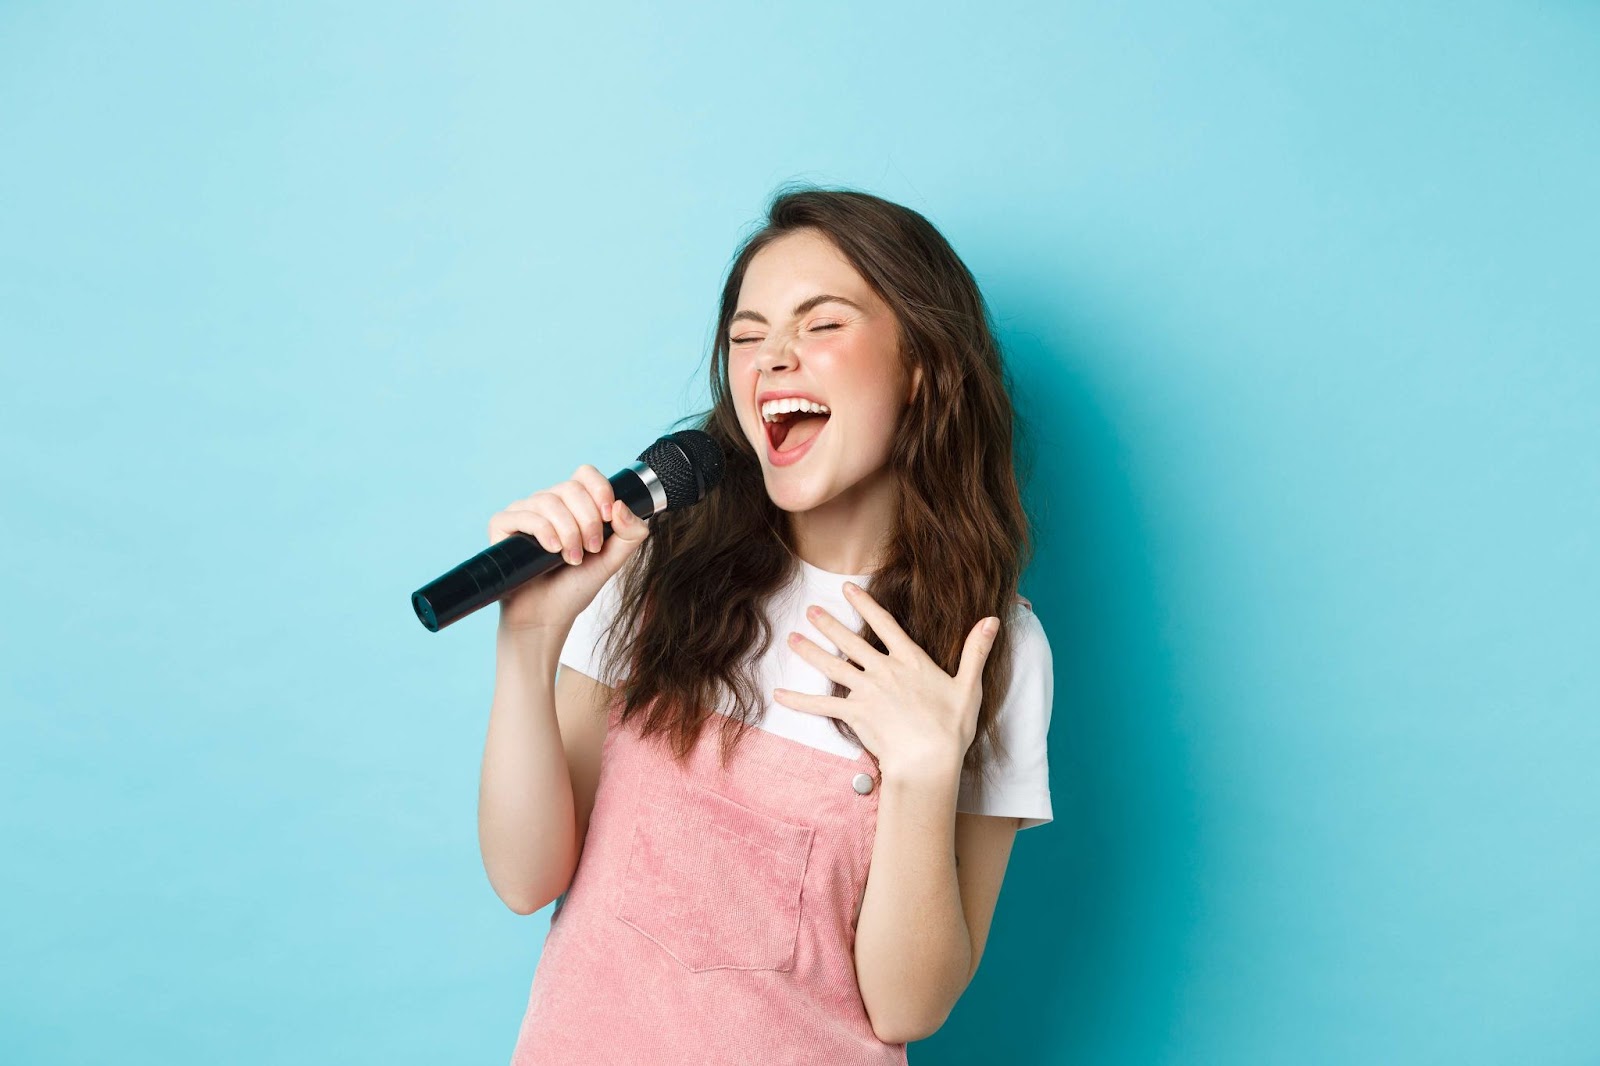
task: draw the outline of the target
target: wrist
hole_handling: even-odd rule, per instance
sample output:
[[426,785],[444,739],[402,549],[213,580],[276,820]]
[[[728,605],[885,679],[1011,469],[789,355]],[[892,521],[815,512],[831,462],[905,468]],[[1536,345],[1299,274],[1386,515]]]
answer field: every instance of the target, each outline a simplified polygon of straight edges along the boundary
[[503,622],[497,626],[496,637],[497,645],[503,650],[511,651],[520,656],[535,655],[542,661],[547,659],[553,666],[565,643],[571,627],[539,625],[519,626],[508,625]]
[[898,760],[878,761],[884,785],[903,786],[920,789],[954,787],[959,785],[963,762],[961,753],[935,750]]

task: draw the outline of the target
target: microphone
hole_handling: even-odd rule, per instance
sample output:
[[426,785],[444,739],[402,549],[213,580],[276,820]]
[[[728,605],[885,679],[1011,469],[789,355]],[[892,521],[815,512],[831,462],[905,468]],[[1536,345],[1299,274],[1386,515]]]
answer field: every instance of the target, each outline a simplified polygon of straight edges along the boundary
[[[421,623],[433,633],[507,594],[527,580],[565,564],[559,553],[547,551],[534,536],[516,531],[412,593],[412,605]],[[689,429],[662,436],[641,453],[636,461],[609,479],[615,495],[641,519],[696,503],[718,484],[724,472],[724,453],[712,437],[701,430]],[[610,522],[602,522],[602,539],[613,533]]]

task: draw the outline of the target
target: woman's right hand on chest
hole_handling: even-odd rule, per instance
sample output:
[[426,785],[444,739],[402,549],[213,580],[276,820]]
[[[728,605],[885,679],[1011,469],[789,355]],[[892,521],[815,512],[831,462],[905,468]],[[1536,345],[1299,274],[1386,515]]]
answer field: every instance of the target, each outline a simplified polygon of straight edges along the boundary
[[[512,503],[492,516],[487,529],[491,546],[516,532],[530,534],[544,549],[561,553],[565,558],[560,566],[526,581],[499,600],[501,628],[565,630],[647,537],[650,523],[636,516],[626,504],[616,501],[610,483],[594,465],[584,464],[568,479]],[[602,540],[602,522],[611,521],[613,533]]]

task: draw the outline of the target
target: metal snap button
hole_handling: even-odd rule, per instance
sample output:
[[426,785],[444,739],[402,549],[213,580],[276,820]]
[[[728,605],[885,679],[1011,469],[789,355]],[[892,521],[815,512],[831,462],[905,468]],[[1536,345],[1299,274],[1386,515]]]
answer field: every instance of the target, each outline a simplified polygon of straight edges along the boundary
[[854,778],[852,784],[855,791],[859,794],[865,795],[871,792],[875,783],[873,775],[865,773],[858,773]]

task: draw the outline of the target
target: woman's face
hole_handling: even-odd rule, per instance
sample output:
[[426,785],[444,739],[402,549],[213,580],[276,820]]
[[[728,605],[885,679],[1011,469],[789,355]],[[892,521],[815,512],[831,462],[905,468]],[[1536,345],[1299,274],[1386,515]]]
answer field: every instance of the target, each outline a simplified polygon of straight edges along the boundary
[[[787,512],[806,512],[838,498],[841,503],[861,502],[894,489],[886,467],[897,426],[921,372],[908,376],[901,363],[896,318],[831,242],[818,231],[807,229],[787,234],[760,250],[748,266],[729,328],[729,380],[740,423],[760,459],[768,496]],[[792,391],[827,406],[828,417],[805,417],[805,411],[777,416],[788,423],[774,431],[761,412],[766,394]],[[784,437],[775,448],[773,436]]]

